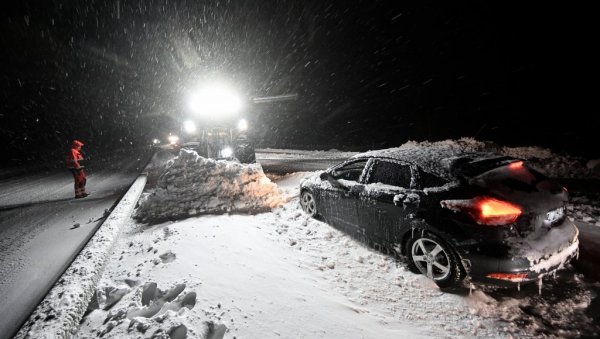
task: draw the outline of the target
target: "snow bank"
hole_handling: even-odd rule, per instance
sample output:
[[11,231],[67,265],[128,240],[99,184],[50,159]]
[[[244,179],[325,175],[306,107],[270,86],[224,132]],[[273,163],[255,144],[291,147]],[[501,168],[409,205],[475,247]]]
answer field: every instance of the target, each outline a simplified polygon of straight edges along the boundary
[[68,338],[76,330],[80,320],[83,316],[94,293],[112,249],[124,224],[130,217],[136,203],[143,190],[146,180],[146,176],[140,176],[131,187],[96,233],[43,300],[14,338]]
[[587,223],[593,224],[600,227],[600,197],[588,196],[577,196],[573,195],[570,200],[570,202],[567,206],[568,215],[571,220],[581,220]]
[[151,193],[143,197],[135,214],[136,219],[143,222],[152,222],[179,219],[200,214],[235,212],[258,212],[265,211],[278,206],[285,202],[276,185],[271,182],[264,174],[260,165],[256,164],[247,165],[229,161],[217,161],[199,156],[196,152],[184,149],[180,151],[179,156],[168,162],[158,181],[156,189]]
[[600,177],[600,159],[592,159],[587,162],[586,167],[593,173],[598,177]]
[[462,138],[457,140],[447,140],[435,142],[424,141],[422,142],[410,141],[400,146],[399,149],[411,149],[423,147],[431,147],[464,152],[490,152],[526,160],[528,161],[528,165],[550,177],[555,178],[579,178],[600,177],[594,161],[587,162],[583,159],[566,155],[560,155],[553,152],[549,149],[535,146],[521,147],[509,147],[501,146],[489,141],[479,141],[472,138]]
[[146,190],[153,189],[155,188],[161,175],[164,171],[168,162],[177,156],[170,151],[160,150],[154,154],[144,170],[147,177]]

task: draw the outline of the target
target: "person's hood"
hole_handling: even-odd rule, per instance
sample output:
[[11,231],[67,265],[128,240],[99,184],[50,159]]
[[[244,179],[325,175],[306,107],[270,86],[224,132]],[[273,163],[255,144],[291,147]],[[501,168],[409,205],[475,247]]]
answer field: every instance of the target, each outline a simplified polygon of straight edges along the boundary
[[72,148],[79,148],[83,146],[84,144],[84,143],[78,140],[74,140],[72,143]]

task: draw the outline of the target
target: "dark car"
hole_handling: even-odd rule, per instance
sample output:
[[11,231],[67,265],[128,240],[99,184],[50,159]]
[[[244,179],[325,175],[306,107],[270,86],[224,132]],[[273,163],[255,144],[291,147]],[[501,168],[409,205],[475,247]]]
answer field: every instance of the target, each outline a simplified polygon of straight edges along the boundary
[[442,287],[457,285],[467,277],[474,281],[497,284],[516,283],[537,281],[563,267],[578,253],[578,229],[566,216],[567,191],[560,185],[524,164],[522,160],[490,153],[467,153],[439,147],[421,147],[412,149],[389,149],[359,154],[340,164],[305,179],[301,183],[300,205],[309,216],[321,217],[327,222],[380,249],[406,258],[410,269],[426,275]]

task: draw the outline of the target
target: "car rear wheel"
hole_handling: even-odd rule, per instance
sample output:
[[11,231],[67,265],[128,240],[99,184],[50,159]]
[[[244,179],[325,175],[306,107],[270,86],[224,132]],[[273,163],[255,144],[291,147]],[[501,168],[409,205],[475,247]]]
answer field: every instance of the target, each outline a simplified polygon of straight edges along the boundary
[[463,270],[459,261],[454,251],[451,247],[438,237],[432,234],[425,233],[413,238],[409,240],[407,249],[408,253],[408,264],[411,271],[422,274],[433,280],[439,287],[447,287],[454,286],[461,282],[464,277]]
[[303,191],[301,195],[300,202],[301,208],[302,206],[303,211],[311,217],[316,217],[318,213],[317,212],[316,202],[314,197],[312,193],[308,191]]

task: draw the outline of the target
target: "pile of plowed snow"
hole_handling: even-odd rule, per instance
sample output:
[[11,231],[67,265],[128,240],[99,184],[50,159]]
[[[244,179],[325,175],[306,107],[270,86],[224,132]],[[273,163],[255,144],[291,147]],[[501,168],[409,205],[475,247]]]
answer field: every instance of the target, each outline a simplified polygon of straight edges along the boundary
[[260,165],[256,164],[247,165],[229,161],[217,161],[199,156],[195,151],[181,150],[179,156],[169,161],[159,179],[155,190],[141,199],[134,217],[138,220],[144,222],[150,222],[179,219],[201,214],[235,212],[257,212],[266,211],[279,206],[286,201],[280,193],[276,184],[272,183],[264,174]]

